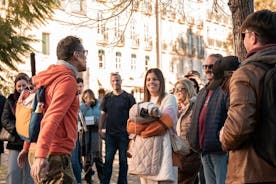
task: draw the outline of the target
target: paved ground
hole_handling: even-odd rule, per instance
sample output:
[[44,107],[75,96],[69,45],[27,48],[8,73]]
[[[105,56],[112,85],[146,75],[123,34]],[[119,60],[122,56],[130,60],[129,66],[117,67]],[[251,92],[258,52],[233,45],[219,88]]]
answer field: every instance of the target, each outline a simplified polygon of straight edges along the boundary
[[[5,184],[6,182],[5,180],[7,172],[7,157],[8,151],[6,150],[4,154],[1,155],[0,175],[0,184]],[[112,184],[116,184],[117,183],[118,173],[118,155],[117,153],[113,164],[113,170],[112,179],[110,183]],[[139,184],[139,178],[135,176],[131,175],[128,175],[128,183],[131,184]],[[93,175],[93,180],[95,184],[99,184],[99,180],[97,178],[97,174],[95,173],[94,177]],[[83,181],[83,184],[87,183],[84,181]],[[95,167],[94,170],[96,171]]]

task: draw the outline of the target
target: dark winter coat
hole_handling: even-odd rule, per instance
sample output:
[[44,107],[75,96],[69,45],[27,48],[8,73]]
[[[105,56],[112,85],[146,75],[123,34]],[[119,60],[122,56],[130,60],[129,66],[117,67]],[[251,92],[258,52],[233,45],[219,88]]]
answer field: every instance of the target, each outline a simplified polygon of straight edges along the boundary
[[16,141],[12,142],[9,141],[6,148],[9,149],[14,150],[18,150],[18,151],[22,150],[23,146],[23,141],[19,136],[16,131],[15,125],[16,121],[15,116],[15,108],[17,100],[14,94],[11,94],[7,99],[4,106],[3,112],[1,118],[2,122],[2,126],[6,128],[5,129],[11,133],[15,136],[15,140]]
[[222,149],[221,144],[219,140],[219,132],[223,125],[226,118],[229,105],[229,93],[222,90],[221,86],[218,86],[213,92],[211,96],[207,107],[205,125],[204,144],[202,149],[200,149],[199,142],[199,119],[202,108],[205,102],[206,97],[208,93],[206,86],[201,90],[197,96],[197,99],[194,106],[191,121],[191,125],[189,130],[187,133],[187,137],[188,141],[193,149],[197,152],[208,153],[223,153]]
[[[3,95],[0,95],[0,131],[2,128],[2,124],[1,117],[3,110],[6,99]],[[0,141],[0,153],[4,153],[3,141]]]

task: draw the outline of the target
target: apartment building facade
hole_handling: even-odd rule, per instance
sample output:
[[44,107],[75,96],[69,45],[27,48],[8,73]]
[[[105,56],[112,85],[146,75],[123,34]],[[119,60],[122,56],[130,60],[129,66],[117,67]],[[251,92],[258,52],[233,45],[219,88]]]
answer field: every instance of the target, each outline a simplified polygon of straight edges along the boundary
[[[37,29],[33,29],[31,33],[40,41],[32,44],[35,49],[36,61],[36,68],[37,72],[45,69],[51,64],[56,63],[56,46],[59,40],[68,35],[74,35],[82,38],[84,46],[88,50],[87,63],[87,71],[81,74],[85,82],[85,88],[90,88],[95,92],[101,87],[110,90],[109,76],[111,72],[119,72],[123,79],[123,88],[133,93],[138,101],[142,99],[144,77],[145,73],[149,68],[156,67],[160,68],[163,72],[166,80],[166,87],[168,91],[172,88],[174,83],[179,79],[183,78],[186,73],[190,70],[196,70],[200,72],[203,79],[202,64],[207,55],[211,53],[219,53],[225,55],[233,53],[230,47],[225,47],[232,33],[232,25],[230,11],[225,11],[228,9],[226,0],[220,1],[221,5],[211,0],[136,0],[123,2],[118,0],[116,5],[116,1],[100,0],[62,0],[60,8],[55,10],[54,17],[45,24]],[[19,66],[20,70],[25,72],[30,73],[29,58],[26,58],[26,64]]]

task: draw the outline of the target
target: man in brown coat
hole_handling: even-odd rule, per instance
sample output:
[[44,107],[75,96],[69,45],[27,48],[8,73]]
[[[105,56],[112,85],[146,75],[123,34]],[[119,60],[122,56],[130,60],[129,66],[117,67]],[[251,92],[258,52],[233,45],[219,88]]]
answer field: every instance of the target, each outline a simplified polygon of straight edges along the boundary
[[220,132],[220,140],[224,150],[229,151],[229,158],[226,183],[236,184],[247,183],[265,183],[269,184],[276,183],[276,169],[257,155],[253,147],[253,136],[257,129],[255,128],[258,122],[257,117],[260,113],[257,108],[257,102],[261,98],[260,93],[262,89],[261,80],[265,73],[264,69],[253,64],[247,64],[252,61],[269,64],[276,64],[276,12],[272,12],[268,10],[261,10],[249,15],[243,23],[241,27],[241,33],[247,53],[246,59],[242,63],[240,68],[234,72],[230,82],[230,105],[227,118],[225,122],[224,126]]

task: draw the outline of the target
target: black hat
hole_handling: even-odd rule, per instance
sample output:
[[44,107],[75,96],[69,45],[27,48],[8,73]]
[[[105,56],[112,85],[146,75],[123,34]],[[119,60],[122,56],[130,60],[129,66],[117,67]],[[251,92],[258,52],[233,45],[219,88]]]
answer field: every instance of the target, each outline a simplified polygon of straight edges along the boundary
[[199,72],[194,70],[191,70],[184,76],[188,78],[191,77],[196,76],[200,78],[200,73]]

